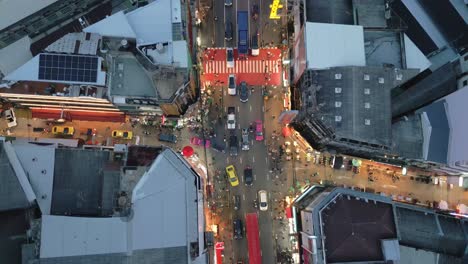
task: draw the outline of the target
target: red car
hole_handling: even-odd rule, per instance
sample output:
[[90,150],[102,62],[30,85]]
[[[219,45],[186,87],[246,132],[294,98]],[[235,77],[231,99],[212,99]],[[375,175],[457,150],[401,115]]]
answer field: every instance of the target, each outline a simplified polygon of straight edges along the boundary
[[256,120],[255,123],[256,123],[256,127],[255,138],[257,141],[262,141],[264,139],[263,132],[263,125],[261,120]]
[[194,145],[201,146],[205,146],[205,148],[209,148],[211,145],[211,144],[210,140],[208,140],[204,141],[204,140],[198,137],[193,137],[190,139],[190,143]]

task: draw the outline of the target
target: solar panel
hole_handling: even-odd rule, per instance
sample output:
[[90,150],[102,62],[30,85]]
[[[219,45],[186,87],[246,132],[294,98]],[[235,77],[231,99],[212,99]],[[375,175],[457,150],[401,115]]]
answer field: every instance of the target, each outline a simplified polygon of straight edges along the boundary
[[50,54],[40,54],[39,59],[39,74],[38,78],[42,80],[57,80],[62,81],[85,82],[97,82],[97,77],[98,57],[74,55]]

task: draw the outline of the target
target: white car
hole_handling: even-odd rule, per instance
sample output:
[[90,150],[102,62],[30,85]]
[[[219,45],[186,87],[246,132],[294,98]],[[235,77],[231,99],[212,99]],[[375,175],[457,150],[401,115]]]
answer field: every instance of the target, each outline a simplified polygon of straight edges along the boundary
[[230,74],[228,80],[228,94],[231,95],[235,96],[237,92],[237,90],[235,76],[234,74]]
[[231,130],[234,129],[236,129],[235,110],[235,107],[228,107],[227,124],[227,128]]
[[16,117],[13,108],[11,108],[6,110],[5,109],[4,115],[5,113],[5,117],[8,123],[7,125],[9,129],[10,128],[16,126],[17,126]]
[[268,205],[267,192],[265,190],[261,190],[258,192],[259,206],[261,211],[267,211],[268,209]]
[[234,56],[233,49],[231,48],[227,48],[226,50],[226,54],[227,68],[234,68]]

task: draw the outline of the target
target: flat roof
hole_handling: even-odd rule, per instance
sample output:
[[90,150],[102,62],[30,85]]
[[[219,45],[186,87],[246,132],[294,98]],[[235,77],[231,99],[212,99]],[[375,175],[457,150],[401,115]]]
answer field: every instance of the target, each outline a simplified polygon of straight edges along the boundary
[[366,59],[364,45],[364,32],[362,26],[349,25],[331,24],[307,22],[305,32],[307,61],[309,69],[320,69],[332,67],[347,66],[366,66]]
[[26,36],[0,50],[0,71],[5,75],[9,74],[28,61],[32,58],[32,54],[30,50],[31,42],[31,38],[28,36]]
[[354,24],[353,15],[353,10],[352,1],[346,0],[336,0],[332,2],[328,0],[306,0],[305,6],[306,20],[309,22],[330,23],[339,24],[347,24],[351,25]]
[[102,205],[104,201],[108,199],[113,200],[115,195],[113,193],[105,195],[103,187],[107,184],[104,180],[104,170],[106,170],[106,165],[109,161],[110,152],[94,150],[60,149],[55,149],[55,156],[54,177],[51,214],[60,215],[96,216],[109,215],[107,210]]
[[50,214],[50,210],[52,201],[52,195],[55,160],[55,146],[39,146],[15,140],[13,146],[20,162],[23,168],[27,174],[33,190],[38,198],[37,201],[42,214],[45,215]]
[[370,200],[358,199],[349,195],[338,195],[332,202],[328,203],[326,207],[322,209],[323,233],[325,239],[326,257],[328,262],[376,261],[383,260],[382,250],[380,246],[380,240],[387,239],[396,238],[397,235],[392,206],[388,204]]
[[2,16],[0,16],[0,31],[7,27],[27,17],[57,1],[58,0],[43,0],[39,1],[35,0],[23,0],[19,1],[15,0],[0,0],[0,10],[2,10]]

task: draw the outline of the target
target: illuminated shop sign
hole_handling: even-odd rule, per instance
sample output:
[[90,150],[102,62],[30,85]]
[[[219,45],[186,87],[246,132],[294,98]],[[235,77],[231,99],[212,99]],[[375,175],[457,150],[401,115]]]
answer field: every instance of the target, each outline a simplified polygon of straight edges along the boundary
[[272,19],[280,19],[280,16],[276,13],[278,13],[278,9],[282,9],[280,8],[284,7],[280,4],[280,0],[273,0],[272,4],[270,5],[270,9],[271,9],[269,18]]

